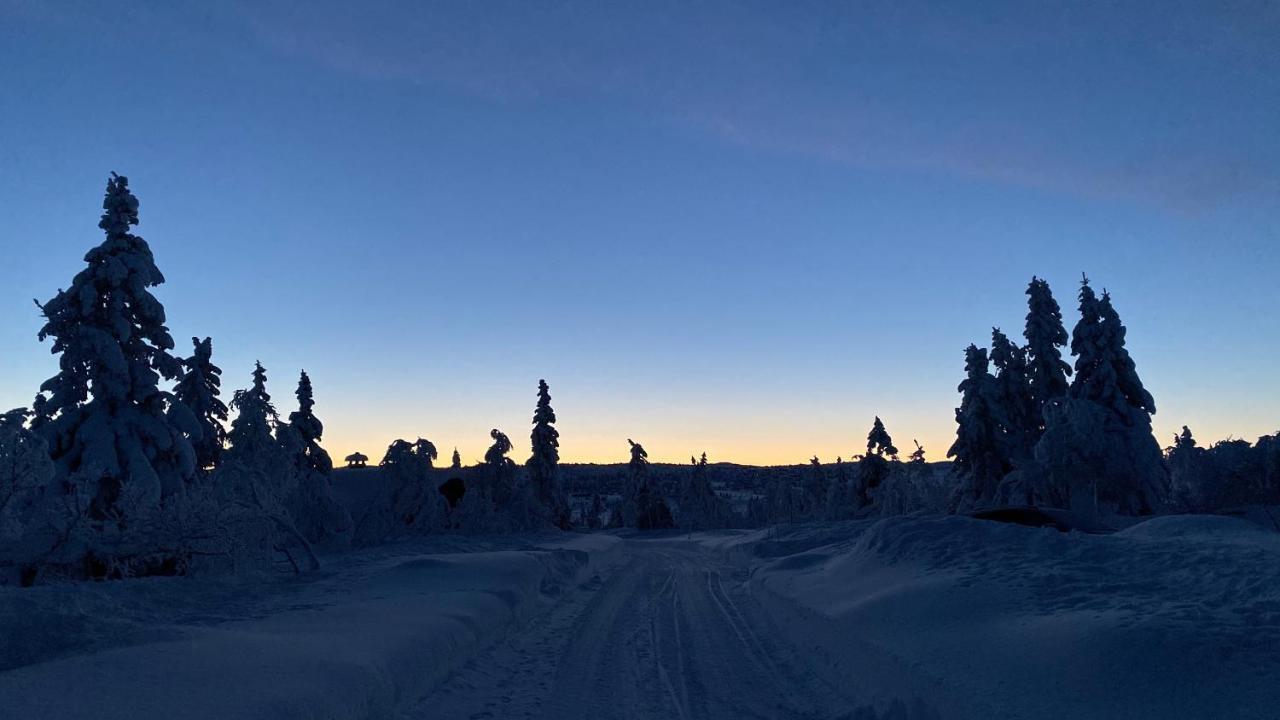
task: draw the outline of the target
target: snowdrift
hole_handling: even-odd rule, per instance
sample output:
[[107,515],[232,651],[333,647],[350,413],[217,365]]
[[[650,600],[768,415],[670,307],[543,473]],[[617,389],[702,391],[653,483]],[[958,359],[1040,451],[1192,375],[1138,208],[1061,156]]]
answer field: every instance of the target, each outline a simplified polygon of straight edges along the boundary
[[[247,600],[243,584],[233,588],[184,579],[39,588],[0,595],[0,611],[8,647],[0,646],[0,657],[10,668],[22,662],[23,635],[29,648],[53,648],[74,654],[0,672],[0,704],[7,718],[82,718],[91,708],[94,718],[389,718],[427,692],[479,648],[532,617],[564,591],[618,560],[622,544],[615,536],[566,536],[522,549],[425,554],[410,544],[350,555],[317,578],[305,578]],[[107,628],[93,628],[106,607],[134,614],[133,622],[103,620]],[[238,598],[239,607],[222,607],[219,600]],[[145,622],[147,612],[157,616],[149,628]],[[187,593],[205,593],[194,601]]]
[[871,700],[891,718],[1275,718],[1280,716],[1280,535],[1240,520],[1205,516],[1156,517],[1108,537],[1060,532],[957,517],[904,518],[793,530],[772,538],[761,533],[713,541],[723,549],[749,544],[762,556],[789,543],[807,549],[756,564],[751,579],[752,593],[802,648],[811,650],[834,681]]

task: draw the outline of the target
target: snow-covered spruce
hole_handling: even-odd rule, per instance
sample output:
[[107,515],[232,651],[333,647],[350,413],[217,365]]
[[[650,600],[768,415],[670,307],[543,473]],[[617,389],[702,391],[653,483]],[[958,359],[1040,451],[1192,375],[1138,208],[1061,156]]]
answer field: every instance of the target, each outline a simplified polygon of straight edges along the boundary
[[1045,280],[1033,276],[1026,291],[1028,298],[1028,311],[1025,322],[1024,337],[1026,341],[1026,372],[1034,409],[1032,417],[1036,424],[1036,438],[1044,430],[1043,410],[1046,404],[1065,395],[1069,386],[1068,379],[1072,371],[1071,366],[1062,359],[1061,348],[1066,346],[1069,339],[1063,323],[1061,310]]
[[1029,495],[1041,502],[1067,506],[1087,516],[1102,513],[1148,514],[1163,508],[1167,500],[1169,478],[1160,450],[1151,432],[1151,416],[1155,411],[1155,402],[1138,377],[1135,365],[1124,346],[1126,331],[1106,292],[1099,300],[1085,278],[1079,294],[1081,318],[1073,332],[1072,353],[1076,357],[1075,376],[1066,398],[1046,406],[1046,431],[1036,447],[1037,472]]
[[989,371],[989,363],[986,350],[971,344],[965,351],[966,379],[957,387],[962,396],[960,407],[956,409],[957,437],[946,456],[954,459],[953,467],[960,480],[955,506],[961,510],[992,503],[995,498],[1000,482],[1010,469],[1000,431],[1007,423],[1003,417],[995,379]]
[[295,490],[287,503],[298,528],[311,543],[329,548],[341,548],[349,543],[352,529],[352,521],[349,511],[334,499],[331,483],[333,464],[329,455],[319,444],[323,434],[323,424],[315,415],[312,383],[306,372],[302,370],[296,392],[299,408],[290,414],[288,423],[281,423],[277,428],[277,438],[292,461],[292,469],[296,476]]
[[145,538],[163,507],[177,505],[196,469],[196,456],[190,440],[201,438],[201,429],[188,408],[158,387],[160,379],[176,380],[182,371],[182,362],[171,354],[174,343],[165,324],[165,310],[149,289],[165,282],[146,241],[130,231],[138,222],[138,200],[129,190],[127,178],[113,174],[108,181],[99,225],[107,238],[85,255],[86,266],[73,279],[70,286],[39,307],[46,319],[38,338],[53,340],[51,351],[59,356],[59,372],[41,385],[35,423],[54,464],[54,485],[65,494],[76,531],[68,530],[59,541],[59,561],[67,566],[92,557],[91,565],[108,575],[145,571],[155,558],[141,558],[149,541]]
[[1032,395],[1025,348],[1018,346],[997,328],[993,328],[990,360],[995,369],[995,394],[1001,410],[1000,416],[1005,424],[1001,429],[1001,440],[1003,444],[1003,454],[1014,468],[1031,458],[1034,446],[1040,434],[1038,417],[1040,412]]
[[867,439],[867,451],[858,462],[857,484],[855,488],[853,500],[857,510],[871,505],[871,495],[884,481],[890,473],[889,457],[896,465],[898,452],[884,426],[880,418],[876,416]]
[[226,443],[227,406],[220,400],[221,369],[211,362],[212,350],[211,339],[207,337],[203,340],[193,337],[194,354],[182,361],[185,371],[174,390],[175,398],[189,409],[200,428],[199,437],[192,440],[197,467],[201,469],[212,469],[217,463]]
[[633,489],[632,510],[634,514],[632,518],[633,526],[641,530],[664,529],[674,527],[674,519],[661,490],[650,483],[648,454],[640,444],[628,439],[631,455],[629,464],[630,484]]
[[571,526],[569,505],[561,483],[558,470],[559,456],[559,434],[554,425],[556,417],[550,403],[549,388],[545,380],[539,380],[538,399],[533,418],[533,429],[531,433],[532,454],[526,465],[536,500],[541,504],[553,523],[564,530]]
[[698,460],[691,458],[691,471],[689,479],[684,485],[679,500],[679,519],[681,528],[695,530],[726,527],[729,523],[729,509],[717,494],[711,485],[708,476],[708,463],[705,451]]
[[237,561],[263,565],[280,557],[296,570],[312,569],[319,565],[310,543],[297,527],[290,512],[290,503],[295,494],[298,478],[286,443],[282,443],[272,434],[278,424],[278,416],[267,391],[265,370],[259,362],[255,367],[250,389],[236,391],[231,404],[237,415],[228,434],[229,446],[212,478],[219,502],[236,529],[233,535],[237,540],[234,554]]
[[34,565],[57,544],[59,536],[69,524],[69,508],[49,485],[55,473],[43,437],[25,427],[28,410],[19,408],[0,415],[0,584],[28,584],[34,580],[36,569]]

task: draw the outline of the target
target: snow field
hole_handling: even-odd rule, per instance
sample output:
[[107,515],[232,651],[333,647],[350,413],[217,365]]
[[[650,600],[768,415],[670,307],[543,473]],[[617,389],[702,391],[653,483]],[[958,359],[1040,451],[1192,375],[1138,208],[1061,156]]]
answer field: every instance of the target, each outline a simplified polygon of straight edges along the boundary
[[208,624],[182,623],[154,629],[158,638],[20,667],[0,674],[0,705],[14,718],[79,718],[85,707],[95,707],[95,718],[294,718],[331,719],[395,717],[479,649],[538,615],[560,595],[619,561],[622,543],[612,535],[570,536],[525,549],[443,554],[406,553],[364,562],[346,561],[349,576],[327,572],[322,580],[282,597],[282,606],[261,608],[261,617]]
[[[1239,520],[1207,516],[1157,517],[1110,536],[1072,534],[954,517],[894,518],[844,526],[845,538],[833,539],[830,525],[790,530],[794,543],[811,547],[755,564],[750,583],[752,594],[800,648],[813,653],[831,681],[869,699],[888,718],[1277,718],[1280,709],[1280,535]],[[768,556],[768,540],[755,533],[732,542],[712,541],[723,549],[747,545]]]

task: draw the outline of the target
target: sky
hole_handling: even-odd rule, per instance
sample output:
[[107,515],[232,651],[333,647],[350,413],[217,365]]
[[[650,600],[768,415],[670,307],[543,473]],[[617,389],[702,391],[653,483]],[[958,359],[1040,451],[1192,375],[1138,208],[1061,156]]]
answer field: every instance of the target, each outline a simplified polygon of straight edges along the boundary
[[916,438],[939,460],[952,440],[965,346],[988,343],[993,325],[1020,336],[1029,278],[1048,278],[1071,328],[1080,273],[1111,292],[1141,376],[1157,400],[1154,428],[1162,442],[1187,423],[1203,442],[1280,430],[1280,131],[1280,5],[1274,2],[1048,3],[789,2],[220,2],[52,3],[0,0],[0,406],[25,406],[58,361],[38,339],[40,301],[65,288],[101,235],[96,226],[108,172],[126,174],[141,203],[139,234],[148,240],[167,282],[156,289],[181,355],[190,354],[190,336],[210,336],[227,391],[247,385],[254,360],[264,363],[278,407],[289,412],[299,369],[312,376],[327,449],[339,458],[356,449],[377,459],[391,439],[424,437],[471,462],[481,459],[492,427],[507,431],[523,454],[540,377],[550,384],[566,461],[623,462],[632,437],[663,462],[706,451],[712,461],[778,464],[858,454],[876,414],[904,451]]

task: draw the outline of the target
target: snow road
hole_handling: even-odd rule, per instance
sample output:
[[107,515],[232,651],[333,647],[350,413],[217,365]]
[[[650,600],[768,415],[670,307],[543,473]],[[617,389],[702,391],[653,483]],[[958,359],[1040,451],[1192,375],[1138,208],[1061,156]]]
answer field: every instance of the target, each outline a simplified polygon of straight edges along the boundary
[[745,573],[724,564],[721,556],[678,538],[628,541],[629,562],[602,581],[597,578],[523,630],[508,637],[465,664],[408,713],[409,718],[469,718],[473,720],[511,718],[677,718],[684,720],[708,718],[831,718],[851,715],[852,707],[796,654],[745,592]]

